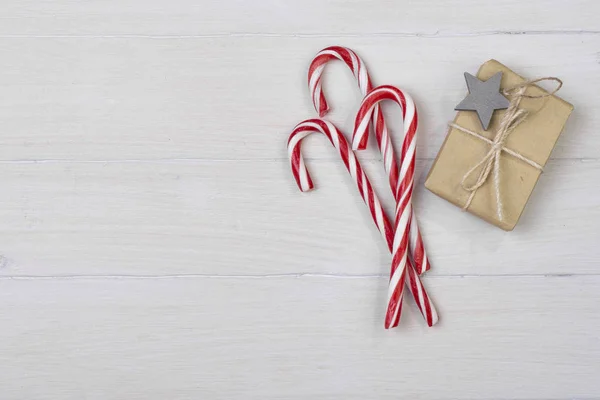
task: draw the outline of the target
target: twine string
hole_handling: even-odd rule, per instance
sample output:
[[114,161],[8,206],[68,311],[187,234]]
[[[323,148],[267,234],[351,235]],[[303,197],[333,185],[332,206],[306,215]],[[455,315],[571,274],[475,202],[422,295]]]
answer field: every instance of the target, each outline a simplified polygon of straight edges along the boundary
[[[562,81],[555,77],[544,77],[524,82],[503,90],[503,94],[511,97],[509,105],[492,140],[478,133],[460,126],[452,122],[449,126],[483,141],[490,145],[490,149],[477,164],[465,173],[461,181],[461,186],[469,192],[469,196],[462,210],[467,210],[470,206],[477,190],[485,184],[493,171],[492,177],[496,204],[496,212],[500,221],[504,220],[503,206],[500,188],[501,171],[500,164],[500,156],[503,151],[543,172],[543,167],[534,161],[511,149],[505,147],[506,140],[519,124],[526,120],[529,112],[518,107],[523,98],[539,99],[554,95],[562,86]],[[535,83],[546,80],[557,82],[557,87],[551,92],[538,95],[528,95],[524,92]],[[468,184],[476,170],[480,170],[475,182]]]

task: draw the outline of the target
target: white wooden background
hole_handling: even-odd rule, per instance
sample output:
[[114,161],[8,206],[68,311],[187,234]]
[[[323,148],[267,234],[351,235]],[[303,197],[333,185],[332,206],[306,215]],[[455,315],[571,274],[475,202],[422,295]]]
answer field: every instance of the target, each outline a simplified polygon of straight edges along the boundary
[[[363,2],[356,0],[243,1],[143,0],[1,0],[0,15],[0,399],[479,399],[487,398],[540,399],[600,398],[600,157],[600,25],[598,0],[453,0]],[[439,309],[442,321],[434,328],[426,328],[412,301],[406,305],[400,329],[385,331],[382,326],[390,256],[334,151],[322,137],[310,138],[305,150],[319,190],[300,195],[289,171],[285,147],[288,132],[300,120],[314,116],[305,80],[308,64],[318,49],[335,44],[350,46],[366,59],[375,82],[399,85],[414,95],[421,115],[416,208],[434,268],[423,279]],[[566,81],[560,94],[576,107],[516,231],[505,233],[452,206],[423,189],[422,181],[445,135],[445,126],[465,91],[462,71],[474,71],[488,58],[496,58],[527,77],[555,75]],[[330,117],[348,132],[360,97],[350,72],[340,63],[328,66],[324,83],[334,110]],[[360,155],[389,206],[391,200],[376,150]],[[391,127],[397,129],[399,110],[387,107]]]

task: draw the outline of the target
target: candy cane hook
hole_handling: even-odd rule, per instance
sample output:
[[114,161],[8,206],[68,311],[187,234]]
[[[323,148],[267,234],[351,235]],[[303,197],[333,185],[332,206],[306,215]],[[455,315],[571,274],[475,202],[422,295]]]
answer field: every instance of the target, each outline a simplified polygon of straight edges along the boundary
[[[351,49],[339,46],[331,46],[320,51],[315,57],[311,63],[308,75],[309,87],[314,106],[320,117],[324,117],[329,112],[329,106],[323,93],[321,81],[323,70],[328,62],[336,59],[344,62],[352,71],[363,97],[372,89],[372,83],[366,67],[362,59]],[[368,139],[366,136],[358,147],[360,149],[365,149]]]
[[338,151],[346,167],[357,186],[362,198],[369,207],[374,221],[377,227],[387,240],[393,239],[393,233],[390,225],[386,224],[385,215],[381,212],[383,209],[368,179],[350,146],[343,135],[340,132],[332,123],[317,119],[310,119],[302,122],[296,126],[290,135],[288,142],[288,153],[291,162],[292,172],[301,191],[305,192],[313,189],[314,185],[311,177],[305,165],[301,149],[302,140],[310,134],[316,132],[324,134]]
[[[386,241],[388,248],[392,252],[394,236],[392,226],[388,219],[382,206],[367,177],[345,138],[341,133],[332,123],[317,119],[310,119],[302,122],[296,126],[290,135],[288,142],[288,150],[293,174],[301,191],[307,191],[313,189],[314,185],[304,162],[301,150],[301,141],[310,134],[317,132],[324,134],[338,151],[347,169],[355,182],[364,201],[369,207],[372,217],[377,227]],[[437,312],[412,264],[408,261],[407,274],[408,278],[407,283],[418,307],[430,327],[438,321]],[[404,299],[400,298],[400,303]]]

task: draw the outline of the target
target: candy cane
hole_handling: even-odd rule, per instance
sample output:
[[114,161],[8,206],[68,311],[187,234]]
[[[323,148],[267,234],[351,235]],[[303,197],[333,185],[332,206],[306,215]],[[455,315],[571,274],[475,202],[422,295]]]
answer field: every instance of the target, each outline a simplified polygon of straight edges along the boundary
[[[355,52],[348,48],[337,46],[332,46],[322,50],[316,55],[309,68],[309,87],[314,106],[320,117],[325,116],[330,109],[322,91],[321,78],[325,65],[332,60],[341,60],[352,70],[363,96],[372,90],[372,83],[366,67],[363,61]],[[378,146],[383,158],[385,171],[388,175],[389,183],[396,200],[398,202],[398,194],[396,190],[398,186],[398,164],[393,146],[380,108],[377,104],[373,113],[372,120]],[[425,251],[421,234],[413,211],[410,228],[410,249],[417,271],[421,274],[430,269],[430,264]],[[366,148],[368,139],[368,129],[364,133],[353,135],[353,150],[361,150]]]
[[[388,248],[392,253],[394,235],[392,226],[387,217],[380,202],[360,164],[350,146],[343,135],[332,123],[317,119],[310,119],[302,122],[296,126],[290,135],[288,142],[288,150],[293,174],[299,188],[304,192],[313,189],[314,185],[305,165],[301,150],[301,141],[310,134],[317,132],[324,134],[338,151],[347,169],[355,182],[364,201],[368,205],[373,219],[377,227],[386,241]],[[418,307],[430,327],[438,321],[437,312],[412,264],[408,262],[407,284],[416,301]],[[400,303],[404,300],[400,298]]]
[[402,109],[404,124],[404,135],[402,147],[402,161],[397,191],[398,195],[395,218],[392,263],[388,295],[388,306],[385,323],[387,328],[397,326],[400,318],[403,293],[407,267],[409,238],[409,229],[412,217],[412,197],[414,177],[416,149],[417,111],[412,98],[393,86],[380,86],[372,91],[365,97],[357,114],[355,122],[355,135],[363,134],[368,128],[370,120],[378,103],[385,100],[395,101]]

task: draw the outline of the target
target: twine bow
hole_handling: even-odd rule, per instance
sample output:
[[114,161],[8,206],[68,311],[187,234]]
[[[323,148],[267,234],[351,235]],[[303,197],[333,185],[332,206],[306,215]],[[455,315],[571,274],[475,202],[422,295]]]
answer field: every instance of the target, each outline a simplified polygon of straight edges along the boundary
[[[522,98],[542,98],[552,96],[562,87],[562,81],[555,77],[544,77],[538,79],[527,81],[513,87],[503,90],[503,95],[512,96],[508,107],[492,140],[478,133],[450,122],[449,126],[490,144],[490,149],[483,158],[464,175],[461,181],[461,186],[470,193],[462,210],[467,210],[471,204],[477,190],[486,183],[493,170],[493,178],[497,215],[500,221],[504,219],[502,199],[500,192],[500,156],[503,151],[541,171],[543,167],[539,164],[525,157],[519,153],[504,146],[509,135],[514,131],[516,127],[526,119],[529,111],[518,108]],[[536,83],[545,80],[557,81],[558,85],[553,92],[534,96],[525,94],[526,89]],[[475,182],[471,184],[466,183],[479,167],[481,170]]]

